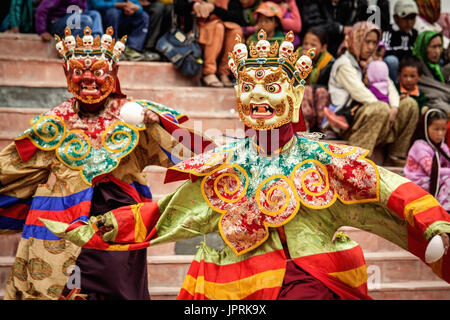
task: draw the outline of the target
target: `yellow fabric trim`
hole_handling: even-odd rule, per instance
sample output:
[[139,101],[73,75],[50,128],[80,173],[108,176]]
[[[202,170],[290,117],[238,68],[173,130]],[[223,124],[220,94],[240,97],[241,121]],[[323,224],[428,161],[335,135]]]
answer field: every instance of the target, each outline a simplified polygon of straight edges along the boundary
[[[356,147],[352,147],[352,148],[349,152],[341,154],[337,154],[326,148],[321,142],[317,141],[317,142],[322,149],[328,154],[334,157],[346,157],[356,152],[357,150],[357,148]],[[363,157],[369,153],[369,152],[367,149],[362,155],[358,156],[358,158]],[[341,147],[341,145],[335,144],[329,144],[337,147]]]
[[367,270],[366,265],[363,265],[363,266],[353,269],[347,271],[331,273],[328,274],[338,279],[342,282],[354,288],[358,287],[362,285],[367,282]]
[[110,251],[129,251],[129,245],[127,244],[123,245],[116,244],[114,245],[110,245],[107,250]]
[[[55,115],[47,115],[49,116],[44,116],[42,117],[37,121],[33,124],[33,119],[30,120],[30,124],[32,125],[33,132],[38,136],[40,137],[38,133],[37,132],[36,127],[39,123],[48,118],[53,118],[59,121],[60,121],[63,126],[63,133],[61,138],[59,142],[55,146],[47,148],[39,145],[34,140],[28,133],[26,133],[21,136],[17,137],[15,140],[22,140],[26,138],[28,138],[33,145],[37,148],[46,151],[54,150],[58,148],[61,143],[64,139],[66,135],[66,130],[67,130],[65,122],[59,117]],[[45,139],[41,137],[44,141],[52,141],[49,139]],[[54,124],[50,123],[50,125],[54,126]],[[56,134],[55,137],[57,136]]]
[[259,290],[267,288],[281,287],[285,272],[285,269],[278,269],[276,270],[271,270],[256,274],[250,277],[226,283],[220,283],[205,281],[204,276],[200,276],[196,279],[190,275],[187,275],[183,283],[182,288],[189,292],[191,295],[202,294],[207,298],[213,300],[241,300]]
[[[227,152],[228,154],[226,159],[224,159],[221,165],[211,171],[199,172],[195,169],[192,169],[184,170],[175,166],[171,167],[170,170],[172,170],[191,174],[195,176],[206,176],[210,175],[219,170],[223,169],[223,167],[227,165],[233,154],[233,150],[231,149],[229,150],[223,150],[216,154],[218,155]],[[210,165],[210,166],[214,165],[219,162],[220,159],[214,159],[218,156],[214,155],[209,159],[207,160],[203,166],[206,165]],[[215,160],[214,162],[210,159]]]
[[[246,182],[243,188],[242,192],[239,197],[233,200],[229,200],[225,198],[218,193],[217,186],[218,180],[224,176],[231,176],[236,178],[237,175],[230,173],[225,173],[216,178],[214,182],[214,189],[218,197],[223,201],[227,203],[234,203],[239,201],[246,193],[249,183],[249,178],[247,173],[240,165],[232,164],[228,166],[234,168],[245,176]],[[202,179],[201,187],[201,191],[204,198],[208,205],[214,210],[220,213],[224,213],[227,211],[218,208],[213,205],[209,200],[208,195],[207,197],[204,186],[207,181],[206,177]],[[225,163],[211,172],[205,174],[209,176],[218,171],[226,168],[227,163]],[[225,191],[228,193],[233,193],[228,190]]]
[[140,203],[131,207],[132,210],[134,215],[135,223],[135,242],[143,242],[145,239],[147,235],[147,229],[144,223],[143,222],[142,217],[140,213],[140,210],[143,204],[144,203]]
[[439,204],[435,198],[431,195],[428,194],[409,203],[405,206],[404,211],[404,217],[408,222],[411,226],[414,226],[414,216],[417,214],[427,210],[434,207],[439,206]]
[[[299,204],[299,197],[296,190],[294,183],[287,177],[283,175],[274,175],[261,182],[256,190],[255,195],[256,202],[260,211],[267,215],[271,216],[275,216],[279,214],[285,210],[289,206],[290,198],[289,191],[281,186],[274,186],[269,189],[267,193],[268,199],[272,193],[275,189],[280,188],[284,194],[286,199],[285,203],[278,211],[274,212],[269,211],[262,206],[260,199],[260,195],[265,184],[272,180],[278,179],[283,180],[288,184],[291,189],[293,195],[296,200],[297,208]],[[269,199],[266,200],[269,202]]]

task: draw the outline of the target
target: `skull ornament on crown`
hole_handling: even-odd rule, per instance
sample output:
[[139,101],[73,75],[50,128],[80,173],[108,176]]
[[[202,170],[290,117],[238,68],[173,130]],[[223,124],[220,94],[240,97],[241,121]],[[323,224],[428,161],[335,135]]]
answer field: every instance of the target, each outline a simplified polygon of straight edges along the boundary
[[[63,59],[64,70],[69,91],[80,101],[86,104],[97,104],[107,98],[111,93],[115,92],[120,93],[117,76],[118,64],[117,66],[118,59],[122,51],[114,52],[114,44],[112,37],[114,31],[110,26],[107,30],[106,38],[102,36],[103,41],[101,41],[99,36],[93,37],[89,27],[85,27],[83,38],[75,38],[71,33],[70,29],[66,26],[64,41],[55,34],[56,48]],[[120,43],[125,47],[126,36],[116,43]]]
[[112,50],[114,47],[114,40],[112,37],[113,33],[113,29],[112,27],[108,27],[105,34],[101,36],[101,41],[100,41],[102,49],[112,51]]
[[114,46],[113,51],[114,56],[119,57],[124,51],[126,47],[125,45],[127,38],[125,35],[120,41],[116,42]]
[[315,56],[316,52],[316,48],[312,48],[308,50],[306,55],[301,56],[296,63],[296,67],[299,72],[302,79],[304,79],[309,75],[312,70],[312,64],[313,64],[312,60]]
[[[233,52],[229,53],[229,66],[232,72],[237,74],[237,83],[235,87],[237,98],[237,110],[241,120],[247,126],[256,130],[269,130],[281,127],[286,123],[303,121],[301,117],[300,106],[303,98],[305,79],[311,70],[301,69],[296,68],[297,59],[300,51],[295,51],[292,42],[294,38],[292,32],[288,33],[280,48],[276,41],[272,44],[267,41],[265,31],[261,29],[258,33],[258,44],[251,44],[249,49],[250,57],[241,63],[236,63],[236,49],[242,47],[243,43],[236,43]],[[267,48],[258,48],[259,45],[265,45]],[[304,59],[303,55],[299,60]]]
[[241,62],[246,60],[248,56],[248,52],[247,47],[244,43],[241,43],[241,38],[238,34],[235,39],[236,43],[233,49],[233,51],[234,59],[233,57],[234,64],[239,65]]
[[294,35],[292,31],[289,31],[286,35],[285,39],[287,39],[281,43],[279,51],[279,56],[285,59],[288,59],[290,55],[292,55],[294,51],[294,47],[293,43],[292,43],[294,39]]

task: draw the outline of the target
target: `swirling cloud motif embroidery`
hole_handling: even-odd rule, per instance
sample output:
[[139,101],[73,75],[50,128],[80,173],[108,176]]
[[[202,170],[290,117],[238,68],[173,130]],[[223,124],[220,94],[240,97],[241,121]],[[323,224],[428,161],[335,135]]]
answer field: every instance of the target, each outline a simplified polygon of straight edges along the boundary
[[58,116],[50,115],[35,118],[32,127],[23,133],[18,139],[29,138],[32,143],[38,148],[44,150],[55,150],[57,157],[61,163],[73,169],[80,171],[81,178],[90,186],[92,182],[92,179],[99,175],[110,172],[117,167],[121,159],[130,153],[138,143],[139,139],[139,130],[144,130],[119,121],[115,122],[104,131],[102,137],[102,145],[99,149],[92,147],[89,136],[80,130],[73,130],[67,131],[64,121]]
[[245,169],[237,163],[230,163],[232,150],[223,150],[218,153],[210,152],[199,157],[193,158],[179,166],[178,170],[204,176],[201,187],[204,198],[212,209],[222,215],[219,224],[219,228],[222,238],[238,256],[254,249],[264,242],[269,236],[269,227],[279,227],[290,221],[298,211],[301,205],[315,209],[323,209],[329,207],[338,199],[345,203],[358,203],[375,201],[379,200],[379,177],[375,164],[364,158],[368,151],[359,148],[319,143],[321,150],[330,156],[331,160],[327,163],[323,163],[315,159],[308,159],[299,163],[292,169],[290,174],[275,174],[267,178],[259,184],[253,192],[249,192],[250,177]]

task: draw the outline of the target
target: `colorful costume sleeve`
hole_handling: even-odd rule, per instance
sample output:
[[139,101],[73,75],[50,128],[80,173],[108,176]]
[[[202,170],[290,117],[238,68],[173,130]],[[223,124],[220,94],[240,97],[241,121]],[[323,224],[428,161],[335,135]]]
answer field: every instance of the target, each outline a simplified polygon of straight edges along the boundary
[[35,153],[33,157],[27,162],[22,161],[17,151],[14,142],[1,151],[0,156],[0,233],[15,232],[21,231],[31,205],[31,200],[39,184],[47,182],[50,170],[49,169],[52,157],[42,151]]
[[[378,204],[360,204],[358,210],[359,214],[355,214],[356,211],[347,210],[348,214],[343,216],[347,225],[362,229],[376,234],[398,245],[402,248],[410,252],[425,262],[425,251],[429,241],[433,236],[444,233],[450,233],[450,217],[437,200],[423,189],[407,179],[392,173],[382,168],[378,168],[380,177],[380,199]],[[450,283],[450,254],[446,254],[438,261],[429,265],[435,274]],[[345,208],[336,208],[341,211]]]
[[[88,222],[80,221],[70,224],[43,219],[40,220],[56,235],[85,248],[93,248],[103,250],[135,250],[144,248],[154,244],[177,241],[216,231],[220,215],[212,214],[211,210],[203,199],[200,189],[200,181],[193,183],[188,181],[176,191],[162,199],[157,203],[151,202],[121,207],[100,216],[90,218]],[[110,231],[100,232],[102,228],[111,229]]]

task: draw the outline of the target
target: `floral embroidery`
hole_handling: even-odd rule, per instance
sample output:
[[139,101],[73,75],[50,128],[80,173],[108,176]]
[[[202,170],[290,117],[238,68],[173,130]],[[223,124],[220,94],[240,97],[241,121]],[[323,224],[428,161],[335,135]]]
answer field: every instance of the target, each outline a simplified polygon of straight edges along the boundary
[[219,226],[222,237],[235,253],[239,255],[254,249],[266,240],[269,234],[268,227],[277,227],[285,224],[295,216],[301,204],[314,209],[322,209],[330,206],[338,199],[345,203],[356,203],[377,201],[379,197],[379,178],[377,168],[371,161],[364,158],[368,151],[358,148],[317,142],[301,137],[296,137],[296,143],[291,147],[277,156],[269,157],[260,155],[250,139],[217,148],[209,152],[184,161],[176,166],[176,170],[203,177],[201,188],[204,198],[212,209],[222,214]]

